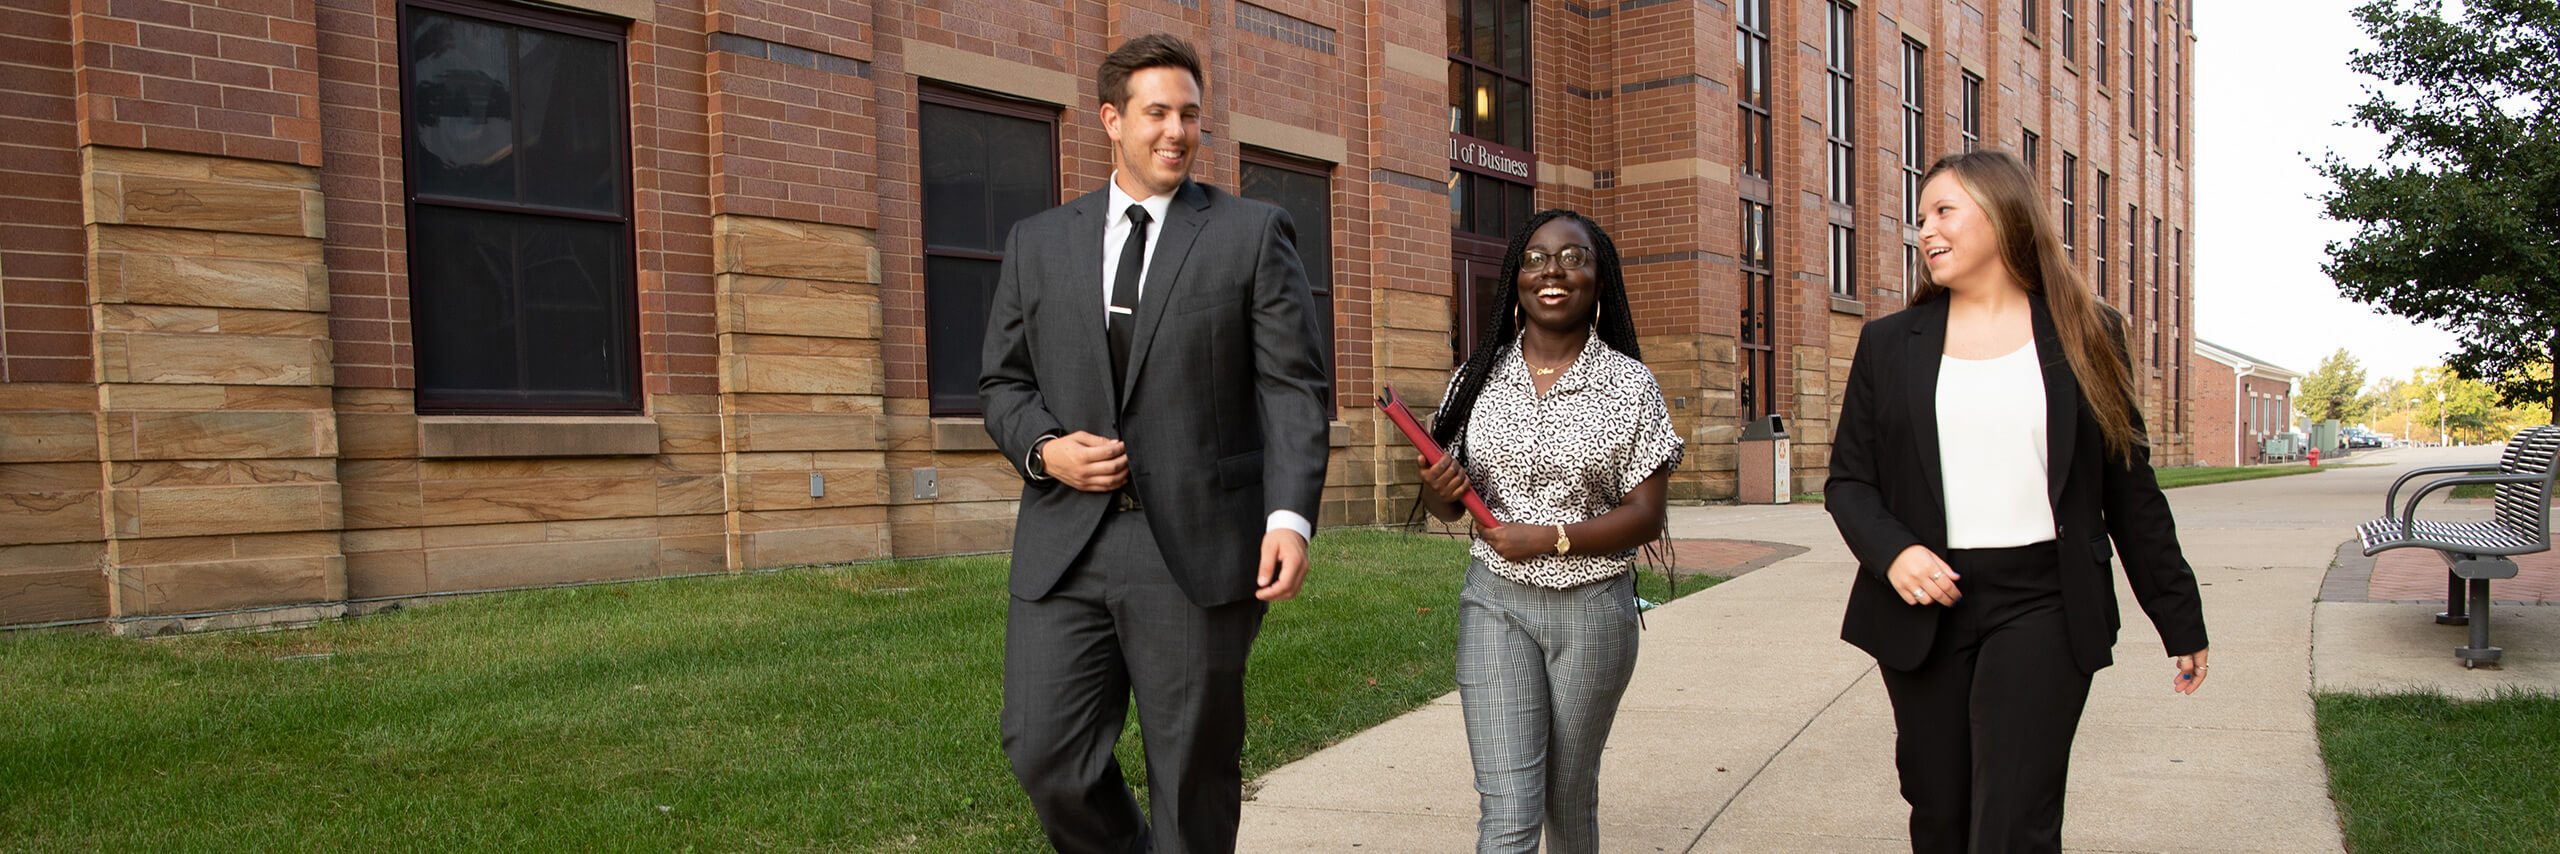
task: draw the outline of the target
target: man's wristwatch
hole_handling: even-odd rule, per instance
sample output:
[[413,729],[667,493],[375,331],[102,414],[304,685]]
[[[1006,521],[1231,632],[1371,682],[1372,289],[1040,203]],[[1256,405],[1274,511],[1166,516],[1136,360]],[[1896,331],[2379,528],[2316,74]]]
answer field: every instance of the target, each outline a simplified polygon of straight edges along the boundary
[[1059,437],[1053,434],[1036,439],[1026,457],[1026,469],[1029,479],[1036,481],[1049,480],[1053,478],[1046,472],[1044,452],[1045,445]]
[[1555,525],[1557,534],[1554,555],[1564,555],[1568,553],[1571,547],[1571,542],[1564,525]]

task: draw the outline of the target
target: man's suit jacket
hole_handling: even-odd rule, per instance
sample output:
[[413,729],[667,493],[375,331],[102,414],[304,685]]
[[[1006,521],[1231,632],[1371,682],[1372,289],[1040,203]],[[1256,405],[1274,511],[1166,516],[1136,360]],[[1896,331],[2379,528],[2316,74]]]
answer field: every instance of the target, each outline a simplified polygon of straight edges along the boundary
[[[1948,551],[1944,477],[1965,475],[1941,471],[1935,397],[1948,320],[1948,299],[1938,297],[1866,325],[1858,343],[1825,488],[1826,505],[1861,568],[1852,584],[1842,636],[1893,669],[1910,670],[1924,662],[1943,606],[1911,606],[1884,578],[1892,562],[1909,544],[1924,544],[1943,558]],[[2045,298],[2031,296],[2035,346],[2042,366],[2047,410],[2048,492],[2053,510],[2064,611],[2072,658],[2087,673],[2108,666],[2120,619],[2110,568],[2111,556],[2120,555],[2138,602],[2160,632],[2168,655],[2182,655],[2208,646],[2196,581],[2178,543],[2171,511],[2155,480],[2145,447],[2135,446],[2130,469],[2108,453],[2098,426],[2065,357]],[[2122,354],[2122,318],[2103,310]],[[2138,437],[2144,429],[2137,412],[2133,429]]]
[[[1175,193],[1152,245],[1125,378],[1115,396],[1105,322],[1104,228],[1110,217],[1107,188],[1020,221],[1011,229],[988,323],[980,388],[987,431],[1018,469],[1039,437],[1082,430],[1124,440],[1136,495],[1174,577],[1194,603],[1210,606],[1251,598],[1268,513],[1283,508],[1315,520],[1328,459],[1327,382],[1307,278],[1294,248],[1294,227],[1283,210],[1187,180]],[[1113,498],[1042,478],[1025,483],[1015,536],[1010,592],[1028,600],[1045,596],[1093,535]]]

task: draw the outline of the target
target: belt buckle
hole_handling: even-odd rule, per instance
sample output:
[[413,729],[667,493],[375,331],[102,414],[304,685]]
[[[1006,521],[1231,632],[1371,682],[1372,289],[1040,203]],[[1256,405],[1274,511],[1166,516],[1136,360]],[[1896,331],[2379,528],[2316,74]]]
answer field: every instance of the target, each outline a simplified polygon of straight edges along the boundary
[[1141,510],[1143,506],[1134,491],[1124,488],[1113,493],[1112,508],[1114,512],[1128,512]]

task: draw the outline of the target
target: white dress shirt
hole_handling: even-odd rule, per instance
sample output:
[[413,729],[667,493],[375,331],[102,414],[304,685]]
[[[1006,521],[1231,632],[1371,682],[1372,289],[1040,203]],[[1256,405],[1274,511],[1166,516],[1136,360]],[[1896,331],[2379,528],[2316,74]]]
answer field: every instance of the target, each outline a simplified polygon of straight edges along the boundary
[[2032,340],[2017,350],[1990,360],[1969,360],[1943,356],[1935,400],[1949,548],[2007,548],[2053,540],[2055,523],[2048,492],[2048,457],[2046,400],[2037,349]]

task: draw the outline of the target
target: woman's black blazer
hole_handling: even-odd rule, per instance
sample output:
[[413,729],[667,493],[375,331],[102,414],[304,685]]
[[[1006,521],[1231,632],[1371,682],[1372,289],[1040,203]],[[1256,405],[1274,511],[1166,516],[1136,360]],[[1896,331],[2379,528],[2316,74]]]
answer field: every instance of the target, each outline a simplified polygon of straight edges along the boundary
[[[1948,550],[1943,478],[1965,474],[1941,472],[1934,398],[1947,328],[1948,300],[1942,296],[1867,324],[1859,339],[1834,443],[1824,501],[1860,566],[1849,595],[1842,637],[1897,671],[1918,667],[1928,654],[1943,607],[1909,605],[1884,579],[1893,559],[1909,545],[1922,544],[1944,557]],[[2146,447],[2135,446],[2130,468],[2107,454],[2102,435],[2065,357],[2044,297],[2031,296],[2035,344],[2043,372],[2048,423],[2048,493],[2052,504],[2063,602],[2071,655],[2085,673],[2108,666],[2120,619],[2109,559],[2120,554],[2138,602],[2161,634],[2168,655],[2189,654],[2208,645],[2196,580],[2177,540],[2172,512],[2153,475]],[[2102,309],[2122,355],[2122,318]],[[2144,429],[2138,413],[2133,427],[2138,437]]]

